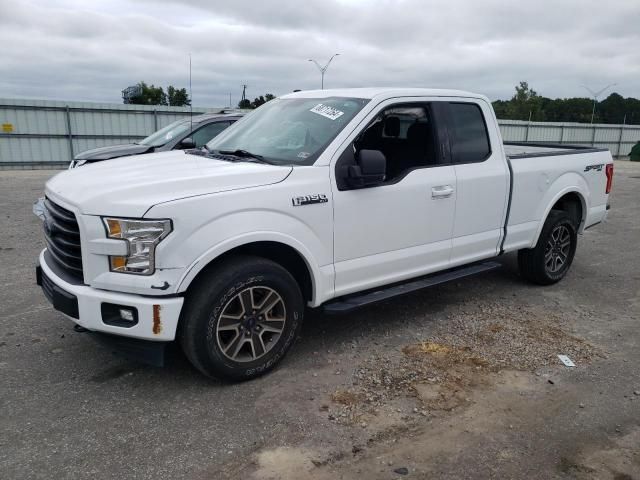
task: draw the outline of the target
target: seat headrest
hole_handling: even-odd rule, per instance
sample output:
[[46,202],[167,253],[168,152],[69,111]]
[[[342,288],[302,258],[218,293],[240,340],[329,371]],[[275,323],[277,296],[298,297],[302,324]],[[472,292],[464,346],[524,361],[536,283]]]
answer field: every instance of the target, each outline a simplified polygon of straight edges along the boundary
[[385,136],[392,137],[398,137],[400,133],[400,121],[399,117],[395,116],[390,116],[385,119],[384,132]]

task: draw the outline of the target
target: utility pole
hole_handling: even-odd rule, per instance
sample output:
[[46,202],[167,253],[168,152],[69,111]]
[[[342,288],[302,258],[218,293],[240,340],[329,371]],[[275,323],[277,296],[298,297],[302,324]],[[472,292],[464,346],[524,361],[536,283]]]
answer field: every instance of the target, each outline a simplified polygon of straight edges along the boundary
[[189,53],[189,92],[190,106],[190,136],[193,131],[193,108],[192,85],[192,62],[191,53]]
[[247,84],[242,84],[243,89],[242,94],[241,101],[244,101],[246,98],[246,90],[248,86]]
[[308,61],[312,62],[316,65],[319,70],[321,74],[321,89],[325,88],[324,87],[324,75],[330,64],[335,57],[340,55],[341,54],[337,53],[332,56],[324,66],[321,66],[317,61],[313,59],[309,59]]
[[593,105],[591,119],[591,124],[593,124],[595,114],[596,104],[599,96],[605,91],[611,87],[612,87],[618,84],[617,83],[613,83],[608,85],[600,90],[596,92],[595,92],[587,86],[585,85],[580,85],[584,88],[590,93],[593,98]]

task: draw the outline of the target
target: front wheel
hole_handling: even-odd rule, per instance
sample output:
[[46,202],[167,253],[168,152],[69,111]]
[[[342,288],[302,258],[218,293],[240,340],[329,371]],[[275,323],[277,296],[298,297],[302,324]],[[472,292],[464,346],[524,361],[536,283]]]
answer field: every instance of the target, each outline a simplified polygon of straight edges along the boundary
[[571,217],[565,211],[552,210],[546,220],[536,246],[532,249],[523,249],[518,252],[518,259],[519,269],[523,277],[532,282],[542,285],[549,285],[560,281],[567,273],[573,260],[577,245],[577,229]]
[[180,339],[184,352],[194,366],[205,375],[233,380],[247,380],[261,375],[271,370],[283,358],[294,342],[302,325],[304,306],[303,298],[298,285],[289,272],[274,262],[258,257],[233,257],[202,276],[187,297],[181,321]]

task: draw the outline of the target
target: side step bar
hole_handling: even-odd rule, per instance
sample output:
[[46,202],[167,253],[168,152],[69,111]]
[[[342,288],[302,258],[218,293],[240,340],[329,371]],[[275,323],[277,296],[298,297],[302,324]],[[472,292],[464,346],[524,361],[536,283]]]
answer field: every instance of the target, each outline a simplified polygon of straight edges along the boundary
[[363,306],[379,302],[384,300],[416,291],[425,288],[444,283],[499,268],[501,264],[497,262],[490,261],[461,267],[443,272],[431,275],[418,279],[368,292],[352,294],[327,303],[323,307],[324,312],[328,314],[336,314],[347,313]]

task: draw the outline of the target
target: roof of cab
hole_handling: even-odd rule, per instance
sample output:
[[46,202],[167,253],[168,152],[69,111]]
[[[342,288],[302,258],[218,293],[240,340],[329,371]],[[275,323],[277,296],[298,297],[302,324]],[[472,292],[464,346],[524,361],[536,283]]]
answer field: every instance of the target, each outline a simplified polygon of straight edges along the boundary
[[475,98],[489,101],[484,95],[458,90],[419,88],[378,87],[377,87],[369,88],[353,88],[337,89],[311,90],[296,92],[282,96],[281,98],[316,98],[339,97],[347,97],[371,99],[375,98],[379,99],[401,97],[454,97]]

